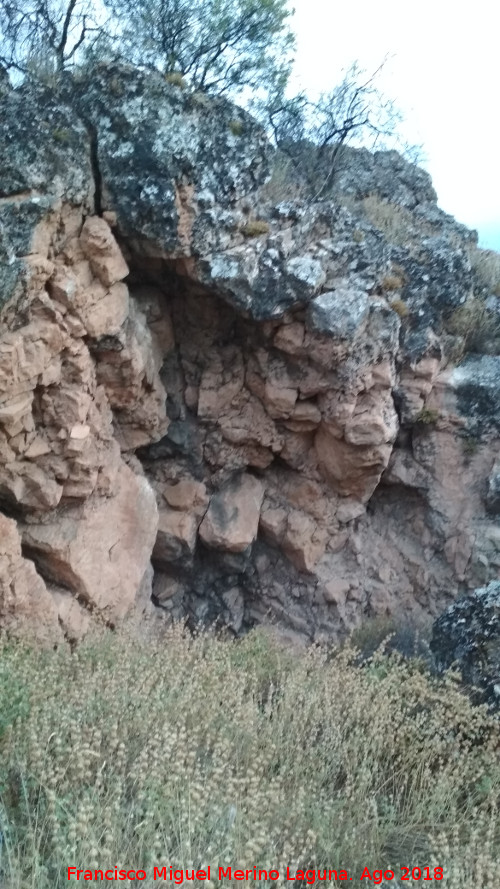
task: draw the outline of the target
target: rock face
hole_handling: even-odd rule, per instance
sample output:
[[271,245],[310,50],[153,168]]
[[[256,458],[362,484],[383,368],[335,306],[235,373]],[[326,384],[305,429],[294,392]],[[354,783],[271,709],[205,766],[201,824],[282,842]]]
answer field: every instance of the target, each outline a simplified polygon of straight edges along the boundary
[[231,553],[238,553],[243,552],[251,546],[257,537],[260,513],[264,494],[264,484],[253,476],[247,475],[236,479],[229,487],[220,491],[211,498],[210,505],[201,523],[199,530],[200,537],[204,544],[211,548]]
[[500,581],[492,581],[485,587],[480,588],[451,605],[447,610],[434,624],[431,647],[439,668],[446,669],[454,665],[460,669],[464,680],[477,689],[494,709],[500,709]]
[[380,191],[426,221],[426,235],[418,246],[395,244],[363,216],[337,202],[262,204],[259,191],[268,174],[271,149],[260,127],[246,113],[227,102],[185,92],[156,76],[122,67],[100,66],[89,79],[70,83],[55,92],[24,87],[1,94],[0,187],[0,521],[6,526],[0,556],[0,616],[12,630],[29,623],[45,637],[77,639],[97,616],[112,624],[144,606],[151,594],[162,615],[212,621],[220,618],[237,632],[268,619],[310,639],[338,635],[372,614],[436,615],[457,593],[498,576],[500,546],[494,521],[498,500],[497,357],[476,357],[454,369],[443,330],[447,320],[471,295],[473,281],[467,246],[470,239],[438,211],[427,175],[392,157],[354,156]]

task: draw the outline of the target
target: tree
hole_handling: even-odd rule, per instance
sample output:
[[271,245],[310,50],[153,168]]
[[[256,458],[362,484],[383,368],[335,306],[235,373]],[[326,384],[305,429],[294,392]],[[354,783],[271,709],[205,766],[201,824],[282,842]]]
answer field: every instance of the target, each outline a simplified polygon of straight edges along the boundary
[[0,62],[8,71],[42,80],[50,79],[76,64],[84,48],[88,48],[103,33],[103,26],[93,0],[27,0],[0,0]]
[[120,38],[125,56],[133,61],[163,70],[167,74],[176,74],[185,78],[194,89],[219,93],[236,93],[246,89],[272,85],[276,89],[284,87],[289,74],[294,38],[288,26],[288,19],[292,14],[287,5],[287,0],[104,0],[122,25]]
[[322,198],[332,187],[342,160],[342,149],[347,143],[372,148],[397,148],[408,156],[413,152],[412,160],[416,160],[416,147],[410,148],[398,135],[403,116],[392,100],[383,95],[378,86],[377,80],[385,61],[372,74],[368,74],[355,63],[346,71],[340,84],[313,101],[303,93],[291,98],[286,97],[284,88],[279,88],[266,103],[260,103],[259,112],[266,120],[277,147],[292,163],[315,200]]

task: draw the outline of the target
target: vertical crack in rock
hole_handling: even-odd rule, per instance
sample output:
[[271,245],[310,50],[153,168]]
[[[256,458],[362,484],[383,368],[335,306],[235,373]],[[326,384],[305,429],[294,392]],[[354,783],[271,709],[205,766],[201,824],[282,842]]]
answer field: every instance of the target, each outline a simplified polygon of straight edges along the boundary
[[95,215],[101,217],[103,212],[102,197],[102,192],[103,186],[102,175],[99,162],[99,146],[98,127],[83,116],[82,121],[86,127],[89,135],[90,161],[94,183],[94,211]]

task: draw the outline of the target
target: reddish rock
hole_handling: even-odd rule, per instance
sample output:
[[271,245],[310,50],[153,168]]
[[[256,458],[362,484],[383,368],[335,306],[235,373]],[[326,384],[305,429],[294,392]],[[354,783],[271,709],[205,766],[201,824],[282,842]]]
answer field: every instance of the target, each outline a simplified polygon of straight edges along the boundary
[[83,506],[63,513],[42,524],[31,524],[23,526],[23,543],[43,575],[56,584],[71,590],[91,606],[96,608],[109,620],[121,619],[131,610],[142,579],[150,559],[157,533],[158,515],[154,494],[146,479],[135,475],[124,464],[119,472],[117,493],[111,498],[90,498]]
[[204,507],[208,502],[208,498],[205,485],[192,479],[182,479],[173,485],[168,485],[164,487],[163,492],[164,499],[172,508],[180,510],[189,510],[196,507]]
[[199,521],[194,513],[181,512],[173,509],[160,509],[158,531],[153,553],[153,559],[156,565],[161,568],[167,568],[171,564],[183,562],[189,562],[195,550]]
[[199,531],[201,538],[206,545],[212,548],[235,553],[245,551],[253,542],[257,535],[260,511],[264,495],[264,486],[262,482],[253,476],[245,474],[235,479],[232,483],[216,494],[212,496],[208,510],[201,524]]
[[62,640],[62,633],[59,626],[57,608],[42,578],[37,572],[32,561],[23,557],[21,550],[21,539],[15,522],[0,514],[0,623],[2,627],[15,634],[29,633],[42,641],[53,641]]
[[283,541],[283,549],[292,562],[299,571],[312,572],[317,563],[325,551],[327,536],[325,531],[319,528],[314,520],[305,513],[297,511],[291,511],[287,518],[287,523]]
[[81,242],[84,253],[88,259],[94,273],[101,281],[106,288],[127,277],[129,270],[108,224],[104,219],[95,217],[88,217],[82,229]]

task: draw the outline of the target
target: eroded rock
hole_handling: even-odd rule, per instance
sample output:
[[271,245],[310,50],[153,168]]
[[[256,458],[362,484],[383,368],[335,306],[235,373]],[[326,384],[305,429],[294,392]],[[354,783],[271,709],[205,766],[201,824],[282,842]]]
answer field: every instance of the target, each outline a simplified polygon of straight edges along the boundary
[[29,633],[42,641],[62,641],[63,636],[58,623],[58,613],[56,605],[47,589],[43,579],[37,572],[33,562],[23,557],[21,549],[21,539],[15,522],[0,514],[0,617],[2,627],[13,634]]
[[89,498],[81,508],[67,509],[63,517],[58,516],[41,524],[31,523],[22,527],[23,543],[26,551],[37,565],[41,574],[56,585],[68,589],[92,608],[96,608],[107,619],[112,621],[121,619],[131,610],[142,579],[149,563],[157,533],[158,515],[154,494],[147,480],[134,474],[123,464],[118,473],[115,495],[108,498]]
[[460,599],[452,605],[435,621],[430,645],[438,667],[443,670],[455,666],[461,671],[464,681],[478,690],[494,709],[500,709],[500,581],[493,581],[485,587],[477,589],[471,594]]
[[235,553],[243,552],[249,548],[256,538],[261,507],[264,495],[264,485],[260,480],[245,473],[211,498],[209,507],[200,527],[200,538],[208,546],[215,549]]
[[[112,623],[146,602],[151,584],[150,556],[156,568],[154,601],[172,615],[210,622],[221,617],[237,633],[268,619],[301,637],[323,639],[347,630],[371,614],[435,615],[455,592],[499,576],[500,562],[492,518],[498,509],[498,358],[470,357],[457,369],[443,367],[442,324],[470,295],[473,282],[468,251],[471,235],[439,210],[428,175],[391,153],[347,152],[341,187],[355,199],[350,210],[336,202],[264,204],[258,191],[265,183],[272,151],[262,129],[246,113],[222,99],[204,101],[155,75],[124,66],[102,65],[87,78],[57,90],[20,88],[0,94],[0,194],[0,508],[16,517],[30,561],[21,556],[8,518],[9,547],[4,554],[4,623],[20,619],[47,603],[47,626],[73,640],[84,634],[94,609]],[[359,210],[365,193],[378,190],[381,201],[399,201],[412,219],[408,244],[394,243]],[[38,599],[25,591],[31,576]],[[91,151],[88,129],[98,134]]]

